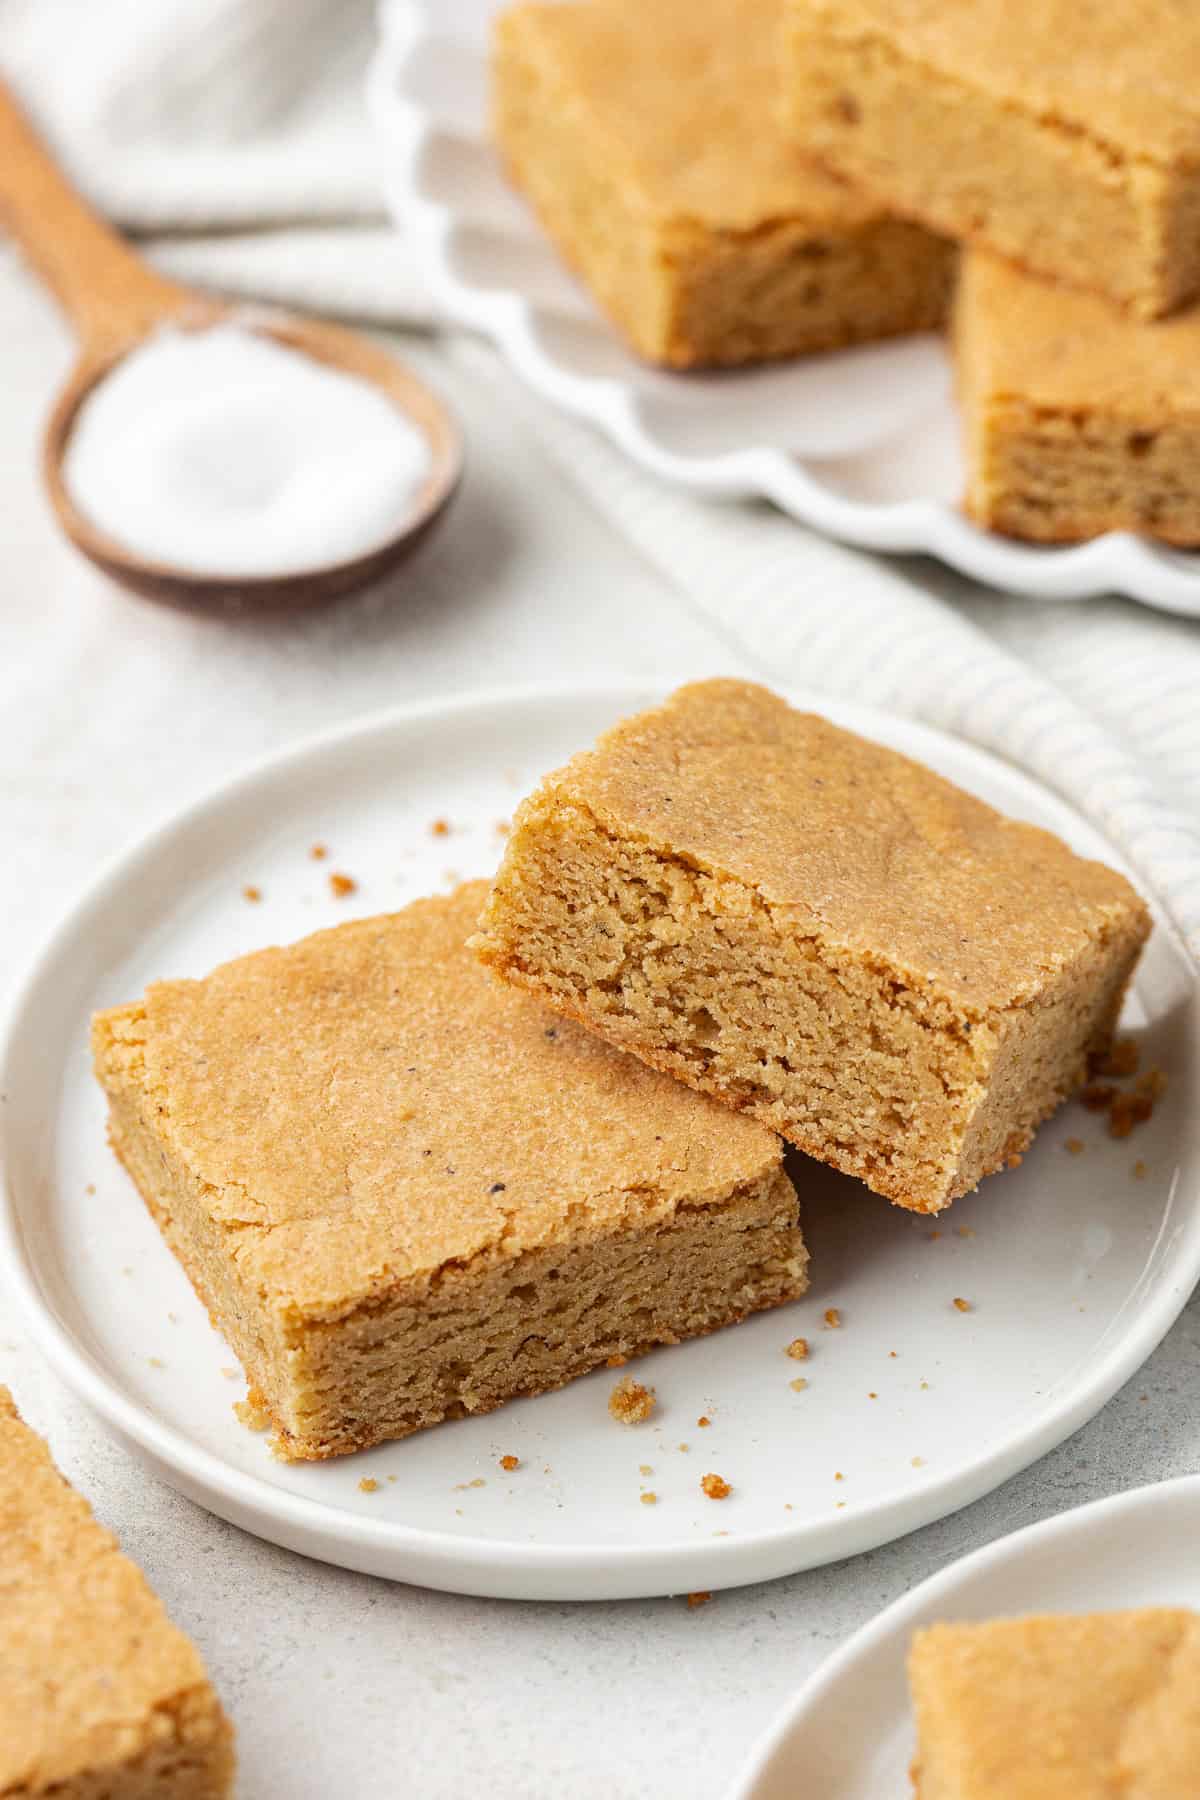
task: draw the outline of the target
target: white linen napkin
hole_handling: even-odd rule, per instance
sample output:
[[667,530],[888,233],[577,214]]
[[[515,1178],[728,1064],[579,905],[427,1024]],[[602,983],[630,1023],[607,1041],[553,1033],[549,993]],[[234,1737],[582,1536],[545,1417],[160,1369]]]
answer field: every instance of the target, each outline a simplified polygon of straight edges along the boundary
[[[1200,961],[1200,626],[1115,600],[1056,605],[986,594],[930,563],[877,559],[830,544],[764,507],[702,502],[644,477],[590,432],[535,403],[484,347],[459,339],[445,348],[533,420],[546,446],[604,517],[775,681],[804,683],[913,714],[971,739],[1025,767],[1063,794],[1107,832],[1162,903]],[[416,265],[383,216],[361,90],[375,31],[369,0],[174,0],[169,8],[144,0],[0,0],[0,62],[80,185],[120,225],[148,239],[153,256],[174,274],[238,293],[404,326],[435,326]]]

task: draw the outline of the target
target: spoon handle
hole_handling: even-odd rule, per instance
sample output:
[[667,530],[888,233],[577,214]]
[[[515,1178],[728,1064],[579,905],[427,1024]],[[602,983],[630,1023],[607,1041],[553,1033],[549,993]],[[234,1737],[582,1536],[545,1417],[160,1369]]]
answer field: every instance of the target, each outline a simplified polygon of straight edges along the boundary
[[87,350],[105,351],[142,334],[158,321],[180,312],[189,303],[188,291],[154,272],[91,210],[65,178],[5,84],[0,81],[0,223],[15,238],[70,317]]

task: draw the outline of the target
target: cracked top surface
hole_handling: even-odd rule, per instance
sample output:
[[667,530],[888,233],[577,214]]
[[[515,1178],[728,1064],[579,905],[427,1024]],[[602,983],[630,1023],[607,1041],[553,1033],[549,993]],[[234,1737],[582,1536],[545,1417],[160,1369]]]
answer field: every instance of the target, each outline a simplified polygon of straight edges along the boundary
[[712,1203],[779,1167],[782,1146],[774,1134],[661,1076],[494,980],[465,949],[487,888],[477,881],[394,914],[357,921],[227,963],[205,979],[153,983],[140,1003],[97,1016],[95,1033],[98,1072],[109,1090],[133,1083],[147,1091],[165,1149],[206,1186],[210,1214],[230,1229],[229,1246],[268,1295],[305,1310],[336,1309],[392,1284],[491,1252],[508,1255],[594,1229],[649,1223],[686,1203]]
[[650,6],[614,0],[580,6],[549,3],[512,6],[497,20],[496,57],[520,59],[569,95],[573,123],[584,123],[602,140],[614,170],[624,177],[631,202],[659,221],[693,221],[716,229],[749,230],[792,217],[819,228],[852,229],[883,219],[883,209],[799,154],[775,109],[782,8],[777,0],[654,0]]
[[928,1772],[953,1769],[965,1800],[1112,1800],[1177,1800],[1193,1792],[1200,1759],[1200,1616],[1181,1608],[1146,1608],[1105,1614],[1041,1616],[958,1625],[942,1624],[916,1633],[909,1666],[920,1733],[918,1758]]
[[180,1710],[191,1715],[202,1696],[215,1732],[219,1715],[198,1653],[168,1619],[143,1576],[55,1469],[45,1443],[22,1421],[6,1388],[0,1388],[0,1794],[36,1794],[90,1771],[121,1764],[176,1735]]
[[[665,856],[683,857],[701,869],[752,891],[790,931],[817,939],[823,947],[877,963],[905,984],[937,994],[976,1016],[1025,1002],[1103,931],[1136,928],[1146,911],[1127,880],[1098,862],[1083,860],[1047,831],[1010,820],[920,764],[812,715],[798,712],[761,686],[717,679],[680,688],[663,706],[625,721],[544,783],[531,803],[543,809],[582,803],[607,831],[641,837]],[[523,813],[518,810],[505,868],[521,854]]]
[[1200,41],[1194,0],[1042,0],[1015,10],[1011,0],[793,0],[791,14],[797,32],[810,28],[813,21],[847,39],[882,36],[916,61],[977,87],[1023,109],[1117,147],[1126,154],[1195,166],[1200,159]]

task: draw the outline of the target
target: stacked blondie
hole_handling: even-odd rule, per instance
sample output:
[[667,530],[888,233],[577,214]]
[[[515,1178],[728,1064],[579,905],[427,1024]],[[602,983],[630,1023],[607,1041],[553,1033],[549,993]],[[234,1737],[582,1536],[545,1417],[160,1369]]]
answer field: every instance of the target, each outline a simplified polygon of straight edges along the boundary
[[639,354],[672,367],[743,365],[948,324],[954,341],[967,463],[966,509],[983,526],[1032,540],[1073,542],[1113,529],[1136,530],[1182,546],[1200,543],[1200,205],[1200,32],[1188,0],[1117,0],[1083,9],[1073,0],[671,0],[584,0],[568,7],[534,0],[501,14],[494,39],[494,130],[502,157],[559,247]]
[[696,684],[615,729],[544,782],[519,808],[497,878],[231,962],[203,980],[166,981],[94,1021],[94,1060],[108,1099],[111,1142],[216,1323],[238,1355],[285,1458],[327,1458],[556,1387],[592,1369],[729,1324],[805,1291],[808,1261],[784,1139],[909,1209],[935,1211],[1015,1159],[1108,1044],[1150,922],[1125,879],[1033,827],[1007,819],[919,765],[739,681]]

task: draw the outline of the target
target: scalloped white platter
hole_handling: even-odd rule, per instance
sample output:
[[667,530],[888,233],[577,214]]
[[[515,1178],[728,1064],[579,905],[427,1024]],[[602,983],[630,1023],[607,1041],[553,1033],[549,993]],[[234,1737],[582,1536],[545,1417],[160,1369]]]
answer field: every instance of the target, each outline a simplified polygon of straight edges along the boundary
[[[444,1589],[524,1599],[618,1598],[716,1588],[774,1577],[874,1547],[974,1500],[1075,1431],[1137,1368],[1169,1328],[1200,1273],[1200,1123],[1194,1114],[1200,998],[1172,932],[1160,922],[1139,971],[1127,1018],[1172,1082],[1153,1119],[1123,1144],[1107,1138],[1095,1116],[1071,1105],[1045,1127],[1019,1169],[994,1177],[938,1220],[907,1213],[802,1156],[792,1161],[812,1256],[812,1290],[792,1306],[646,1358],[637,1370],[659,1393],[655,1417],[637,1429],[613,1423],[606,1406],[615,1375],[604,1370],[553,1393],[325,1464],[283,1465],[232,1411],[244,1391],[233,1354],[218,1335],[105,1141],[104,1109],[87,1056],[91,1010],[135,997],[152,978],[201,974],[230,957],[352,917],[387,910],[493,869],[503,846],[500,825],[539,776],[663,690],[626,682],[502,693],[410,707],[301,744],[231,782],[118,857],[73,907],[34,962],[0,1048],[0,1278],[51,1364],[124,1443],[164,1479],[210,1510],[268,1539],[333,1563]],[[1104,839],[1047,791],[977,749],[895,717],[808,699],[840,722],[921,759],[998,806],[1060,832],[1084,853],[1117,861]],[[715,1503],[699,1487],[710,1470],[732,1483],[732,1495]],[[358,890],[335,899],[329,871],[351,874]],[[802,1364],[784,1354],[798,1334],[813,1347]]]
[[486,131],[487,25],[500,0],[383,0],[380,43],[368,79],[368,98],[386,203],[413,245],[443,317],[492,338],[520,378],[552,405],[601,429],[639,466],[703,495],[766,498],[808,526],[851,545],[882,552],[925,552],[978,581],[1033,600],[1077,600],[1113,592],[1184,615],[1200,617],[1200,556],[1118,532],[1070,547],[1028,545],[979,529],[957,507],[964,483],[949,360],[940,338],[922,335],[743,372],[677,375],[650,367],[633,358],[562,263],[500,171]]
[[1026,1614],[1114,1611],[1147,1606],[1184,1606],[1200,1611],[1200,1477],[1191,1476],[1122,1493],[1029,1527],[968,1556],[912,1590],[857,1632],[814,1676],[763,1739],[731,1791],[728,1800],[795,1800],[796,1795],[819,1794],[822,1800],[914,1800],[909,1771],[915,1744],[905,1664],[912,1632],[935,1622],[970,1622]]

